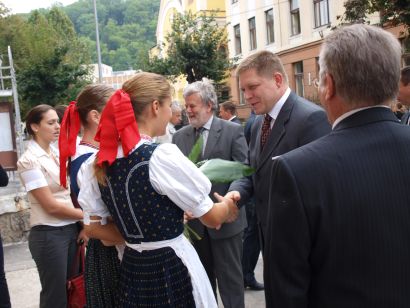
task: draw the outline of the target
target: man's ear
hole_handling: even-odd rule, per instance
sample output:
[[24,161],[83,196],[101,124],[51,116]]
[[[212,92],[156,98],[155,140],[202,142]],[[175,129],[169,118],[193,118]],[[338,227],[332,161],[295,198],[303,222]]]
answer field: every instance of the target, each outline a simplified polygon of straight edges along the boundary
[[325,85],[326,89],[325,98],[327,100],[329,100],[335,96],[336,94],[335,86],[333,77],[332,75],[327,73],[325,76]]
[[273,79],[277,88],[280,88],[282,86],[284,79],[283,75],[281,73],[277,72],[276,71],[273,75]]

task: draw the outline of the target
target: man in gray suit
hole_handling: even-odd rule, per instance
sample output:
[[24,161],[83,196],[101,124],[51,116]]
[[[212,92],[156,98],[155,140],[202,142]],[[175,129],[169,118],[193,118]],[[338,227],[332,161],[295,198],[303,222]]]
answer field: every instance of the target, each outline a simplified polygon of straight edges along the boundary
[[260,231],[262,252],[264,248],[264,234],[266,233],[268,204],[268,195],[270,187],[269,181],[272,158],[304,145],[330,132],[330,125],[322,108],[300,97],[291,91],[288,84],[288,79],[280,59],[270,51],[261,51],[251,55],[242,61],[237,69],[240,87],[246,100],[252,107],[256,115],[255,121],[252,126],[249,147],[249,155],[250,165],[257,170],[251,178],[244,178],[233,182],[229,190],[239,192],[241,199],[241,203],[246,201],[253,193],[257,218]]
[[[204,139],[201,159],[218,158],[246,163],[248,150],[242,126],[234,123],[217,118],[214,113],[217,108],[217,97],[213,86],[207,79],[190,84],[186,87],[183,94],[190,124],[176,132],[173,137],[173,141],[185,155],[189,154],[199,134]],[[245,210],[241,208],[237,221],[223,224],[219,230],[205,228],[198,219],[192,220],[188,223],[200,236],[202,240],[194,240],[193,244],[207,272],[215,293],[217,280],[219,291],[224,307],[240,308],[244,306],[244,288],[241,262],[242,252],[242,234],[246,224]],[[212,184],[211,199],[215,191],[224,196],[229,189],[229,184]]]
[[222,119],[236,123],[242,125],[242,124],[239,118],[237,117],[236,112],[236,106],[233,102],[229,101],[227,101],[220,104],[219,105],[219,115]]

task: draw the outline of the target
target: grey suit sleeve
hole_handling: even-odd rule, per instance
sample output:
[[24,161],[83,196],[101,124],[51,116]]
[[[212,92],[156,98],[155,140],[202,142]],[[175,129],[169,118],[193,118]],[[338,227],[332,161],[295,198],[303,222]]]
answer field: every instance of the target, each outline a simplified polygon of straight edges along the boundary
[[318,110],[312,113],[311,113],[309,117],[307,118],[303,128],[301,131],[300,139],[299,137],[300,142],[299,146],[307,144],[321,137],[330,133],[331,129],[326,113],[322,110]]
[[[264,259],[269,262],[264,262],[265,269],[264,274],[266,303],[266,307],[297,308],[304,308],[308,307],[308,294],[311,278],[309,260],[311,242],[310,237],[308,221],[305,212],[297,183],[292,172],[283,159],[279,158],[274,161],[271,174],[271,180],[268,212],[267,219],[267,233],[265,239]],[[280,202],[273,202],[270,200],[280,200]]]

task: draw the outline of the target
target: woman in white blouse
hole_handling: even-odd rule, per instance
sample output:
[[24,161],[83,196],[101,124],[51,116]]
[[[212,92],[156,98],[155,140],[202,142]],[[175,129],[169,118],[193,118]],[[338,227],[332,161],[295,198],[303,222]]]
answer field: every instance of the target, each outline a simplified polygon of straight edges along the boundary
[[76,222],[81,221],[83,217],[82,210],[74,208],[70,195],[70,191],[60,186],[59,175],[59,163],[58,152],[50,144],[58,139],[60,127],[57,114],[53,107],[43,104],[32,108],[26,116],[26,125],[28,133],[34,138],[29,142],[27,149],[18,162],[18,169],[22,182],[27,190],[31,208],[30,219],[31,231],[29,237],[29,248],[38,270],[42,287],[40,295],[40,308],[67,308],[66,282],[76,250],[76,243],[83,234],[79,235]]

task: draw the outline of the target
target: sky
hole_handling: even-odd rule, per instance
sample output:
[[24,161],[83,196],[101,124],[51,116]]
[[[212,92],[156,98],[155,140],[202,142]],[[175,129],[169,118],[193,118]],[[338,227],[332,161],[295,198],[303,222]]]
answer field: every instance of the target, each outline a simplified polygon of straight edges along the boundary
[[11,9],[11,13],[13,14],[20,13],[27,13],[31,11],[32,10],[42,8],[48,8],[52,6],[54,4],[58,2],[65,6],[73,3],[79,1],[77,0],[0,0],[8,9]]

